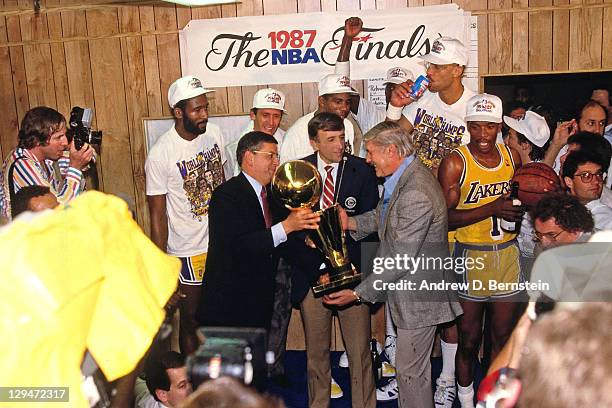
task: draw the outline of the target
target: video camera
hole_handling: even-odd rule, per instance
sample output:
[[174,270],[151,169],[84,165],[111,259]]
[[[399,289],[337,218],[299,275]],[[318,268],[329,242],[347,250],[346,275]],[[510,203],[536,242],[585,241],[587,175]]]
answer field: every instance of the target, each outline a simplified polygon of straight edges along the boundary
[[225,376],[233,377],[246,385],[252,385],[259,390],[263,390],[267,373],[268,365],[273,363],[274,359],[266,350],[267,346],[265,329],[250,328],[206,327],[197,330],[205,337],[205,342],[192,355],[188,356],[186,361],[187,373],[194,390],[204,381]]
[[69,122],[70,127],[66,134],[67,138],[70,144],[74,140],[75,147],[78,151],[83,147],[85,143],[99,145],[102,143],[102,131],[95,131],[91,130],[91,124],[93,116],[92,109],[75,106],[71,111]]

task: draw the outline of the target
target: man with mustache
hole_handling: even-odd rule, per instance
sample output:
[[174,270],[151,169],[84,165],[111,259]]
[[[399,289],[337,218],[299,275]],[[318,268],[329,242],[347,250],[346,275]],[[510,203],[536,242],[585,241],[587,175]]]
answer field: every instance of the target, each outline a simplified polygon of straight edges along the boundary
[[181,260],[182,266],[179,278],[179,291],[184,297],[180,303],[180,324],[179,337],[181,352],[189,354],[197,348],[195,313],[198,306],[208,247],[208,209],[212,191],[226,180],[223,166],[226,161],[222,133],[218,126],[208,123],[208,102],[206,94],[213,91],[204,88],[201,81],[193,76],[185,76],[174,82],[168,90],[168,101],[174,117],[174,126],[159,138],[148,154],[145,166],[146,178],[146,191],[151,221],[151,239],[161,249]]

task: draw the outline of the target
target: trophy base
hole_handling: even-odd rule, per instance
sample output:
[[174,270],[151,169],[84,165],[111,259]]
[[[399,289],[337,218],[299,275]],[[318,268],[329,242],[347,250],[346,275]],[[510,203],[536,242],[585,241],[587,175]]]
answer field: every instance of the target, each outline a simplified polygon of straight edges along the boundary
[[319,297],[329,293],[343,289],[361,281],[361,274],[350,264],[348,264],[343,271],[329,274],[329,282],[318,284],[312,286],[313,292],[315,297]]

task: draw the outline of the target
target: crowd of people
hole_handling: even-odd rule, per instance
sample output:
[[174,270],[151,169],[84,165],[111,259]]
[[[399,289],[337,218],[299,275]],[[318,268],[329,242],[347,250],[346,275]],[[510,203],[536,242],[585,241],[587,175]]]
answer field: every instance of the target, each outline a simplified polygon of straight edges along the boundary
[[[182,261],[176,299],[180,312],[180,354],[171,351],[145,366],[145,378],[136,383],[136,406],[180,407],[192,391],[185,370],[185,357],[200,347],[196,329],[201,326],[258,327],[266,329],[276,358],[269,373],[279,384],[286,380],[282,360],[292,306],[300,310],[305,333],[309,407],[324,407],[344,393],[331,374],[330,349],[332,315],[338,316],[346,352],[340,363],[350,369],[352,403],[354,407],[376,407],[376,402],[397,399],[400,407],[451,407],[457,398],[462,408],[473,408],[477,402],[474,386],[475,365],[482,351],[485,362],[498,359],[527,307],[531,266],[540,252],[551,247],[587,241],[594,232],[612,230],[611,156],[612,152],[612,110],[607,89],[594,90],[591,99],[580,104],[573,119],[556,123],[555,112],[518,101],[503,102],[498,96],[471,91],[461,83],[468,60],[467,48],[457,39],[442,36],[432,43],[430,52],[421,57],[430,85],[420,98],[413,93],[414,74],[402,66],[389,69],[385,80],[387,109],[378,108],[351,88],[349,57],[352,43],[363,27],[359,17],[347,18],[335,71],[320,80],[317,109],[296,120],[285,133],[279,126],[285,111],[285,94],[269,87],[256,92],[250,112],[251,121],[238,140],[226,140],[222,129],[208,121],[208,90],[197,76],[180,77],[170,87],[167,98],[175,123],[150,149],[145,163],[147,200],[151,219],[151,240],[163,251]],[[40,211],[65,204],[85,190],[83,172],[96,155],[89,144],[78,150],[66,138],[66,119],[52,108],[36,107],[22,118],[18,147],[9,154],[2,167],[1,211],[8,221],[25,211]],[[573,312],[586,322],[570,326],[548,343],[555,326],[546,319],[534,323],[532,349],[519,371],[524,377],[522,406],[571,406],[544,400],[531,389],[559,365],[559,356],[549,362],[545,354],[550,344],[561,357],[584,340],[580,332],[588,323],[588,312],[560,311],[560,317]],[[316,297],[311,288],[324,278],[330,260],[311,246],[308,234],[319,227],[320,212],[338,204],[350,260],[362,274],[361,283]],[[312,208],[286,209],[271,197],[270,184],[280,163],[298,159],[309,162],[320,172],[323,193]],[[248,393],[230,379],[205,384],[189,398],[185,406],[283,406],[281,402]],[[515,172],[530,163],[541,163],[559,175],[555,187],[529,206],[510,196]],[[440,266],[407,270],[398,263],[385,265],[383,273],[372,273],[363,242],[379,244],[376,258],[393,259],[399,254],[412,258],[481,260],[461,272]],[[384,302],[387,332],[382,348],[390,381],[376,385],[370,353],[370,306]],[[439,335],[443,365],[439,378],[431,379],[431,352]],[[427,290],[396,289],[424,281],[428,283],[458,283],[457,289]],[[582,362],[584,373],[596,365],[606,377],[611,368],[592,357]],[[531,186],[522,184],[518,188],[529,192]],[[612,315],[604,304],[601,313]]]

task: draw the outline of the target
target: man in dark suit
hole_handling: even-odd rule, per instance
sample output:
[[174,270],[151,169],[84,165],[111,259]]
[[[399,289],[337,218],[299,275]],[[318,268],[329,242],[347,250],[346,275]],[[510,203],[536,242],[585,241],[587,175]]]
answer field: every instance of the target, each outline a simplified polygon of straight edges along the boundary
[[[315,267],[307,271],[295,271],[292,275],[292,299],[299,304],[304,326],[308,367],[309,407],[329,407],[331,373],[329,355],[332,315],[336,310],[339,318],[343,339],[348,355],[351,378],[352,405],[356,407],[376,407],[374,380],[369,352],[369,340],[371,335],[369,306],[357,304],[345,308],[329,307],[324,304],[321,297],[314,297],[311,287],[319,278],[320,271],[318,266],[325,260],[321,254],[320,260]],[[318,168],[323,184],[323,192],[317,208],[325,209],[338,202],[350,215],[357,215],[375,208],[379,199],[377,181],[374,171],[362,158],[344,154],[345,139],[343,121],[338,115],[331,113],[318,113],[308,122],[308,130],[311,146],[317,152],[303,159]],[[361,271],[361,257],[360,244],[347,236],[347,245],[350,259],[357,269]]]
[[284,258],[300,257],[293,251],[282,251],[288,234],[303,229],[317,229],[319,216],[308,209],[288,211],[275,207],[275,201],[268,198],[267,188],[279,163],[276,139],[262,132],[249,132],[242,137],[237,146],[237,160],[242,170],[240,174],[224,183],[213,191],[209,211],[209,247],[201,299],[197,317],[201,325],[212,326],[261,327],[269,330],[274,298],[276,263],[281,251]]

